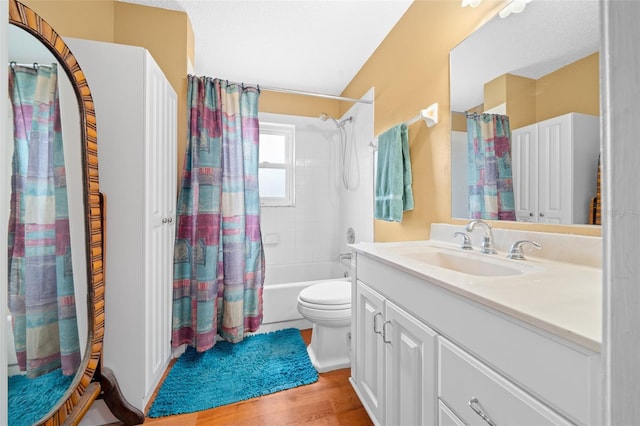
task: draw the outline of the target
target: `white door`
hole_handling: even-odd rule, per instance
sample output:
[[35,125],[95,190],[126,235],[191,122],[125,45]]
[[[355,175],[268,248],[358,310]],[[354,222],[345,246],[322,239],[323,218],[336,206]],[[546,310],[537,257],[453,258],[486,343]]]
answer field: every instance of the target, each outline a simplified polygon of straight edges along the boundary
[[564,115],[538,123],[539,159],[538,172],[539,176],[538,201],[538,222],[542,223],[565,224],[570,224],[572,220],[571,211],[572,200],[571,187],[572,164],[571,159],[571,115]]
[[437,334],[424,324],[420,322],[392,303],[386,300],[385,317],[383,334],[387,342],[386,347],[385,365],[386,375],[386,425],[435,425],[437,421]]
[[176,119],[175,93],[159,67],[149,54],[145,51],[145,68],[146,72],[145,85],[145,130],[146,148],[145,157],[146,167],[145,172],[147,221],[145,255],[145,305],[146,309],[145,358],[145,398],[153,390],[163,373],[170,355],[172,267],[173,261],[173,206],[175,202],[175,162],[176,137],[175,133]]
[[512,164],[512,172],[516,220],[530,222],[536,222],[538,215],[537,211],[538,207],[537,197],[538,187],[538,147],[537,140],[538,136],[537,125],[533,124],[512,131],[512,142],[511,146]]
[[355,305],[356,313],[355,346],[356,350],[355,359],[355,369],[354,376],[364,404],[377,423],[381,423],[384,419],[384,345],[381,333],[384,320],[384,298],[358,280],[356,288],[356,300]]

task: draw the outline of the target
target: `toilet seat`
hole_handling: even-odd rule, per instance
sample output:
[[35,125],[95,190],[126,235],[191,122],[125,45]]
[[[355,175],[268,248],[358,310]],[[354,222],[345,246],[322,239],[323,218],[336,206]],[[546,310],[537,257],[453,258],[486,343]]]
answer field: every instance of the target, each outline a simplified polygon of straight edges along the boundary
[[327,281],[321,283],[315,284],[304,289],[298,294],[298,301],[299,305],[315,310],[350,310],[351,306],[351,281]]

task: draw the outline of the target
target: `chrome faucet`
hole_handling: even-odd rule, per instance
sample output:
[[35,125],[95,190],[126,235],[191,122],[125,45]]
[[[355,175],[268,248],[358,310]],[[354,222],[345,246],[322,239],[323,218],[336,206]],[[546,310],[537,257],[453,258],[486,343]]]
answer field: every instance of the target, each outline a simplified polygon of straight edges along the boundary
[[468,234],[467,233],[459,232],[455,232],[452,237],[462,236],[463,238],[463,243],[460,247],[464,250],[473,250],[471,240]]
[[542,249],[542,245],[536,242],[528,240],[520,240],[513,243],[507,256],[508,258],[513,259],[520,260],[524,260],[525,258],[522,252],[522,245],[529,244],[538,249]]
[[467,224],[465,228],[467,232],[472,232],[476,225],[481,225],[485,228],[484,233],[483,240],[481,246],[481,253],[486,254],[498,254],[494,246],[494,242],[492,230],[491,225],[479,219],[476,219],[471,221]]

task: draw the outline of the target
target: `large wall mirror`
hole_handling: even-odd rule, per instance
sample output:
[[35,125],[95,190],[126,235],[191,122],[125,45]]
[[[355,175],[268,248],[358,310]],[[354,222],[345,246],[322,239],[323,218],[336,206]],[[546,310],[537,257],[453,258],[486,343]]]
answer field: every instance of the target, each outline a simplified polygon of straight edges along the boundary
[[[9,424],[59,424],[79,421],[91,402],[99,396],[101,387],[95,376],[100,362],[104,324],[104,288],[102,262],[102,233],[101,200],[98,188],[98,169],[95,114],[91,94],[81,69],[61,37],[31,9],[14,0],[9,1],[8,51],[10,64],[10,93],[20,92],[20,100],[12,95],[11,122],[25,127],[25,132],[16,131],[17,125],[1,130],[16,149],[1,169],[12,176],[12,200],[18,200],[28,219],[16,219],[17,227],[36,229],[40,237],[27,236],[20,238],[26,249],[10,251],[10,268],[20,268],[25,264],[24,270],[9,279],[10,320],[7,324],[9,342],[3,342],[8,349],[9,395]],[[60,217],[59,208],[50,206],[62,204],[60,197],[54,202],[40,204],[24,194],[46,193],[46,198],[54,198],[41,186],[33,186],[33,175],[43,180],[41,175],[33,171],[36,157],[43,164],[45,158],[54,163],[56,196],[60,193],[61,182],[66,181],[65,202],[67,206],[69,248],[62,259],[56,252],[56,260],[33,260],[29,250],[51,237],[49,223],[41,226],[40,217],[51,216],[51,209],[55,209],[56,233]],[[14,141],[14,135],[33,133],[35,128],[28,119],[14,121],[14,112],[28,118],[35,94],[28,98],[29,84],[38,87],[33,91],[38,94],[43,80],[49,91],[55,86],[54,67],[57,71],[60,125],[53,125],[55,137],[48,138],[62,141],[57,145],[48,144],[51,156],[42,155],[44,143],[34,143],[38,138],[30,134],[25,143]],[[26,282],[48,282],[51,273],[60,275],[71,287],[64,296],[50,286],[36,288]],[[70,360],[71,367],[56,368],[54,359],[58,352]],[[10,248],[18,246],[16,232],[8,234]],[[23,178],[22,164],[28,164],[28,178]],[[18,331],[17,323],[26,323],[23,331]],[[77,335],[77,341],[70,343],[69,335]],[[74,325],[67,327],[70,317],[75,317]],[[15,406],[26,402],[32,401],[28,407]],[[58,312],[55,321],[50,321],[54,311]],[[54,279],[54,286],[61,281],[59,277]],[[42,76],[38,69],[48,70]],[[45,255],[52,256],[47,247]],[[59,160],[64,157],[63,168]]]
[[[505,17],[495,16],[453,49],[450,54],[451,108],[452,112],[451,159],[452,217],[462,219],[474,217],[478,193],[474,186],[482,173],[500,173],[505,166],[511,167],[513,193],[506,191],[503,199],[500,191],[511,183],[498,180],[497,201],[514,205],[514,213],[493,219],[563,224],[594,224],[594,204],[599,201],[598,187],[600,142],[599,121],[599,7],[596,1],[533,1],[520,13]],[[483,130],[469,130],[480,120],[488,120],[489,115],[507,117],[511,135],[511,152],[497,153],[485,170],[471,172],[480,161],[469,140]],[[571,214],[553,214],[554,204],[564,207],[570,204]],[[492,191],[496,203],[494,187],[480,197]]]

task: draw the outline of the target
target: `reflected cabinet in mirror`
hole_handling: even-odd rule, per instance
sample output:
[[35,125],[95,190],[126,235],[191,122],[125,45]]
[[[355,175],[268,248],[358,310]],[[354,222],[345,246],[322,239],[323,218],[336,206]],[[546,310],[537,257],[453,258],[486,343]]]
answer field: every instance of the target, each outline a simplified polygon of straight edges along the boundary
[[450,57],[451,110],[452,114],[451,157],[452,218],[475,218],[559,224],[599,224],[600,211],[599,162],[600,146],[599,113],[599,2],[558,0],[530,2],[520,14],[511,14],[505,18],[494,17],[452,50]]
[[96,120],[92,97],[83,72],[72,53],[58,33],[33,10],[17,1],[10,0],[8,38],[9,109],[13,126],[2,130],[11,146],[10,154],[1,168],[11,177],[9,223],[4,225],[8,244],[8,318],[2,326],[7,327],[8,373],[8,420],[11,425],[57,424],[77,424],[98,397],[104,398],[107,405],[125,424],[141,423],[141,413],[131,411],[119,394],[117,384],[111,372],[101,365],[104,323],[103,222],[103,202],[98,186],[98,166]]

